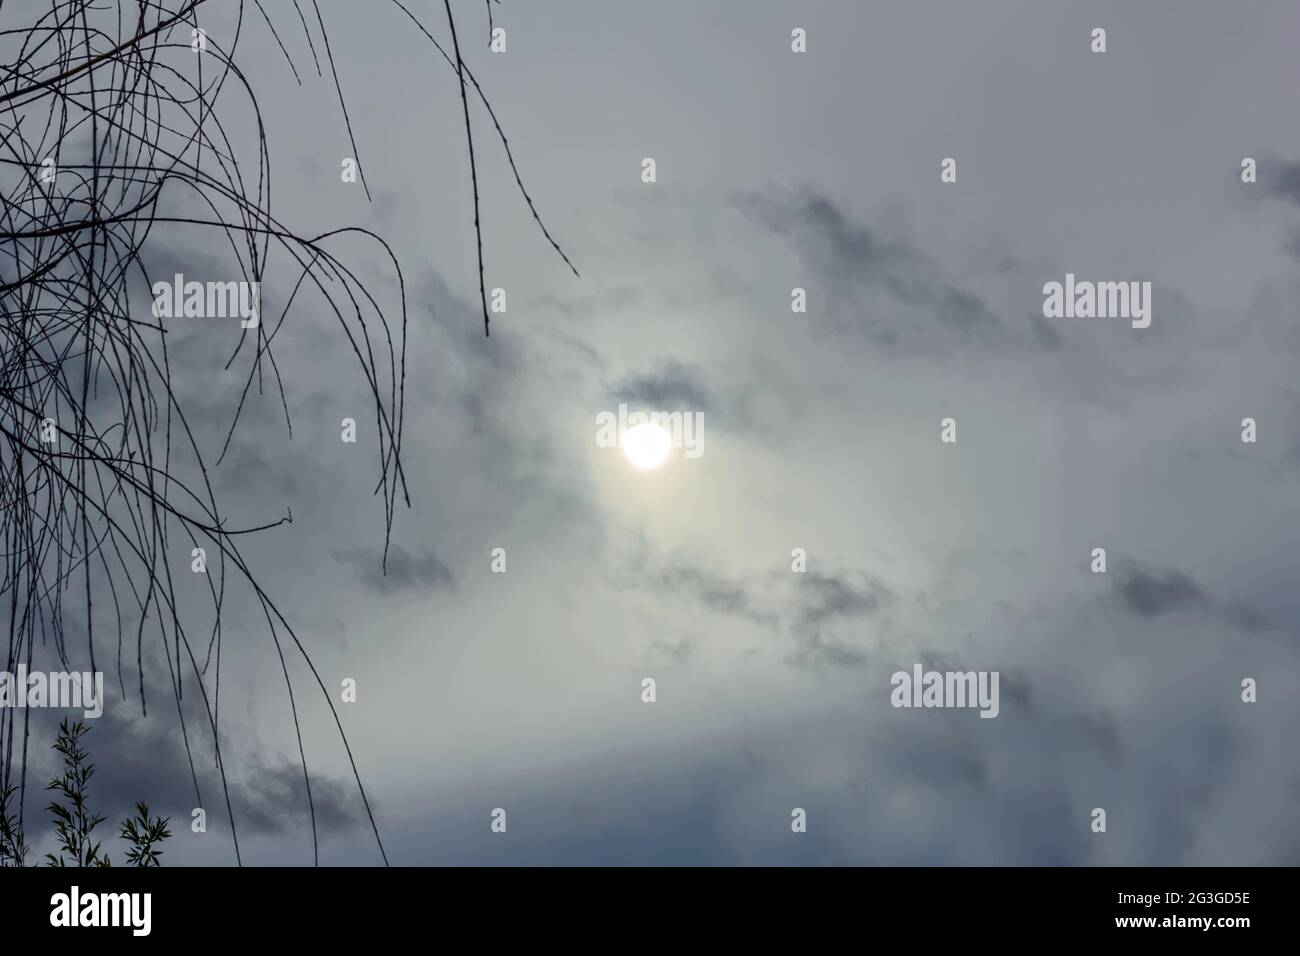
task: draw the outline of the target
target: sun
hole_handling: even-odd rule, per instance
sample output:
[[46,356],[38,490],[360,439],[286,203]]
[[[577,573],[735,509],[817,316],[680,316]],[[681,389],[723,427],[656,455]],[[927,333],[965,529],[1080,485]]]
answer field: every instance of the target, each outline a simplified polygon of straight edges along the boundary
[[624,452],[629,461],[638,468],[645,470],[656,468],[663,464],[671,451],[672,443],[671,436],[667,430],[655,423],[643,423],[630,428],[624,435],[623,446]]

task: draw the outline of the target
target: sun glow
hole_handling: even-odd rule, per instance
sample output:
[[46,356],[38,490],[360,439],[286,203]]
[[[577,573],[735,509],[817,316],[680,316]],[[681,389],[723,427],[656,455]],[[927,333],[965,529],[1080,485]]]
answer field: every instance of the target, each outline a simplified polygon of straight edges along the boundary
[[672,437],[666,429],[655,423],[642,423],[631,428],[624,434],[623,447],[624,453],[630,462],[639,469],[647,470],[659,467],[667,458],[672,448]]

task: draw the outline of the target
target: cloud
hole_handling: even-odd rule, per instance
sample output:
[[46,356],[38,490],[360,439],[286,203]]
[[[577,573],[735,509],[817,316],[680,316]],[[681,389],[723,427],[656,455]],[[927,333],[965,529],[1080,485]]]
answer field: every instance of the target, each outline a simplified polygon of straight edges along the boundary
[[409,591],[417,591],[428,594],[455,591],[456,583],[453,573],[433,550],[426,547],[414,554],[395,544],[389,547],[385,569],[379,550],[357,548],[333,551],[333,555],[338,561],[360,568],[360,581],[380,594],[391,595]]
[[[896,596],[887,586],[867,574],[777,573],[728,577],[677,558],[658,567],[643,558],[633,562],[626,579],[628,586],[664,593],[697,605],[714,613],[745,620],[791,637],[795,647],[785,660],[797,667],[824,665],[848,668],[859,667],[868,661],[867,653],[858,642],[841,640],[833,633],[840,626],[873,615],[895,600]],[[683,661],[692,648],[677,646],[673,658]],[[662,652],[670,649],[660,641],[653,646]]]
[[791,243],[810,261],[818,265],[830,276],[844,280],[870,282],[905,264],[914,263],[916,255],[908,244],[896,242],[888,242],[856,222],[827,196],[814,188],[804,187],[798,191],[779,194],[774,198],[760,193],[742,193],[735,198],[738,206],[765,226]]
[[1115,586],[1125,607],[1141,617],[1150,617],[1205,604],[1208,600],[1198,585],[1187,575],[1179,571],[1150,572],[1139,570],[1131,570],[1117,577]]
[[[296,523],[240,542],[300,629],[329,687],[351,672],[370,689],[344,716],[389,852],[407,863],[1291,864],[1297,860],[1295,698],[1261,686],[1261,704],[1239,702],[1241,675],[1295,676],[1296,643],[1268,624],[1294,616],[1285,573],[1297,554],[1285,520],[1295,469],[1240,448],[1229,425],[1247,413],[1271,422],[1257,451],[1299,450],[1300,415],[1280,415],[1291,275],[1267,275],[1249,243],[1213,241],[1220,226],[1241,234],[1194,162],[1162,170],[1117,149],[1057,150],[1059,135],[1025,136],[1025,116],[1070,116],[1051,103],[1097,95],[1095,82],[1034,86],[1009,75],[996,104],[960,130],[964,186],[940,187],[916,103],[961,87],[959,54],[910,64],[906,44],[882,45],[876,69],[907,76],[909,96],[852,100],[851,82],[821,90],[856,121],[817,127],[828,149],[775,139],[764,117],[794,110],[808,91],[752,66],[781,3],[755,0],[755,17],[700,23],[703,72],[649,100],[633,125],[659,129],[660,186],[639,186],[624,136],[594,141],[576,182],[570,144],[588,116],[615,115],[644,71],[614,71],[593,85],[549,56],[577,24],[559,9],[518,13],[532,38],[517,54],[584,110],[548,117],[534,109],[542,87],[502,83],[498,110],[555,137],[519,130],[521,168],[541,208],[571,211],[555,228],[584,271],[580,283],[539,254],[526,211],[516,235],[484,179],[489,284],[510,287],[510,309],[483,339],[465,170],[428,164],[437,129],[457,120],[458,98],[424,98],[420,125],[381,35],[346,29],[358,102],[392,93],[394,108],[363,120],[404,148],[385,152],[391,182],[421,185],[377,208],[346,187],[324,204],[313,176],[297,176],[276,202],[284,220],[343,225],[359,209],[401,258],[410,313],[404,462],[413,504],[399,516],[385,577],[370,464],[338,439],[338,419],[365,407],[365,385],[334,318],[297,308],[276,344],[295,431],[288,443],[271,369],[214,481],[246,524],[276,520],[291,503]],[[221,678],[235,819],[269,860],[303,861],[307,806],[272,644],[237,632],[256,602],[231,598]],[[167,689],[151,690],[149,721],[104,717],[88,742],[99,764],[91,795],[116,820],[139,798],[182,823],[198,799]],[[707,426],[732,429],[695,468],[659,473],[629,489],[591,460],[590,404],[617,396],[659,410],[707,410]],[[1064,274],[1123,277],[1157,280],[1155,328],[1048,321],[1041,314],[1041,283]],[[887,675],[918,660],[1000,672],[1001,715],[891,709]],[[194,325],[168,340],[203,448],[220,448],[247,366],[224,374],[208,328]],[[343,862],[371,861],[374,849],[348,767],[312,714],[304,720],[321,825]],[[1200,109],[1145,130],[1151,157],[1206,154],[1206,127],[1243,130],[1234,97],[1207,86]],[[771,110],[709,111],[690,99],[714,71],[754,78]],[[1080,576],[1079,541],[1137,541],[1153,565]],[[1051,28],[1051,18],[995,3],[968,24],[1001,44]],[[210,747],[190,722],[197,777],[213,832],[191,854],[228,842]],[[1275,73],[1293,62],[1277,18],[1252,17],[1236,45]],[[277,109],[284,162],[328,152],[311,112]],[[1300,164],[1261,165],[1261,195],[1281,216],[1300,204]],[[660,706],[641,706],[626,671],[642,659],[674,674]],[[601,548],[640,532],[662,550],[632,570]],[[1129,142],[1141,117],[1113,97],[1100,145]],[[935,421],[964,408],[961,455],[936,459]],[[426,594],[451,618],[435,643],[401,598]],[[151,267],[199,272],[222,266],[160,243]],[[788,540],[807,543],[821,573],[795,574],[777,560]],[[1159,16],[1129,4],[1127,34],[1155,37]],[[510,546],[511,574],[491,577],[483,557],[496,543]],[[1191,519],[1210,548],[1176,571]],[[661,47],[636,31],[622,55],[653,60]],[[488,832],[486,810],[510,807],[510,840]],[[1088,810],[1106,805],[1112,833],[1090,834]],[[1193,69],[1156,44],[1151,67]],[[792,285],[808,288],[809,313],[788,312]],[[789,809],[809,809],[809,833],[790,834]],[[1251,507],[1204,509],[1223,488]],[[348,258],[361,275],[389,275],[389,264]],[[1259,156],[1279,138],[1251,119]],[[301,554],[332,555],[317,575],[302,570]],[[799,167],[809,186],[766,188]],[[671,43],[673,15],[643,21]],[[1286,104],[1262,85],[1259,117]],[[1151,202],[1200,195],[1154,218]],[[1050,66],[1051,45],[1018,44]],[[642,208],[603,201],[626,188]],[[692,150],[710,134],[729,149]]]
[[1279,160],[1272,171],[1266,171],[1263,178],[1267,184],[1268,193],[1293,205],[1300,206],[1300,162]]
[[679,563],[655,572],[649,579],[651,588],[664,588],[667,593],[683,595],[711,611],[721,614],[743,618],[769,626],[776,623],[775,614],[758,608],[760,592],[754,584],[741,581],[732,581],[722,576],[694,566]]
[[1258,609],[1241,600],[1231,600],[1222,605],[1222,611],[1225,617],[1234,625],[1252,633],[1260,633],[1269,627],[1268,617]]
[[921,649],[917,655],[917,662],[921,663],[924,669],[944,672],[997,671],[999,675],[999,699],[1027,713],[1033,708],[1033,690],[1029,677],[1022,669],[990,666],[985,661],[978,666],[945,652],[931,649]]
[[675,360],[664,359],[653,372],[628,375],[613,388],[614,397],[620,401],[658,411],[672,411],[709,412],[714,406],[699,369],[689,367]]
[[848,642],[827,634],[827,629],[840,619],[853,621],[876,613],[896,597],[891,590],[878,581],[860,573],[856,582],[847,575],[826,575],[814,572],[793,575],[795,611],[793,624],[797,647],[787,660],[796,666],[825,665],[840,668],[854,668],[864,666],[870,659],[860,641]]
[[675,642],[656,640],[651,644],[650,649],[651,654],[656,655],[661,659],[668,660],[680,664],[685,662],[694,652],[699,644],[689,637],[685,637]]
[[287,763],[269,764],[264,762],[258,764],[240,780],[235,792],[237,822],[241,830],[260,834],[293,832],[309,826],[313,810],[318,832],[322,834],[340,833],[367,823],[355,785],[315,774],[311,776],[309,809],[306,780],[301,766]]
[[881,583],[862,574],[856,584],[844,576],[807,572],[797,578],[800,623],[806,626],[818,627],[833,617],[854,617],[873,613],[893,597],[892,592]]
[[[983,341],[989,344],[1006,342],[1007,329],[981,296],[945,276],[938,265],[907,240],[887,238],[855,220],[829,197],[813,187],[808,186],[773,197],[755,193],[742,193],[735,200],[740,209],[792,245],[804,261],[827,276],[831,284],[820,291],[845,313],[840,323],[864,334],[875,344],[888,348],[923,349],[943,343],[925,328],[944,330],[964,343]],[[1038,339],[1025,338],[1033,345],[1042,340]]]
[[1187,574],[1174,569],[1154,570],[1134,569],[1116,577],[1115,587],[1123,606],[1139,617],[1148,618],[1179,611],[1202,609],[1213,613],[1235,626],[1252,633],[1260,633],[1268,628],[1268,618],[1262,611],[1242,599],[1219,600],[1206,593],[1200,585]]
[[[188,829],[194,807],[206,809],[212,839],[222,841],[228,828],[225,792],[229,797],[239,835],[244,836],[299,833],[310,828],[311,820],[302,765],[292,759],[282,760],[261,749],[228,738],[223,745],[227,774],[225,791],[215,765],[208,736],[196,719],[189,720],[189,744],[171,719],[131,716],[128,705],[111,706],[100,719],[84,721],[89,729],[81,742],[95,771],[88,788],[90,808],[106,817],[99,836],[115,838],[118,823],[134,813],[137,801],[147,804],[152,815],[169,817],[173,833]],[[61,758],[51,750],[61,713],[33,710],[33,742],[28,765],[26,825],[28,843],[49,838],[51,830],[42,788],[51,777],[62,772]],[[311,792],[318,834],[341,834],[369,824],[354,781],[335,778],[312,769]],[[163,688],[154,688],[152,700],[162,703]]]

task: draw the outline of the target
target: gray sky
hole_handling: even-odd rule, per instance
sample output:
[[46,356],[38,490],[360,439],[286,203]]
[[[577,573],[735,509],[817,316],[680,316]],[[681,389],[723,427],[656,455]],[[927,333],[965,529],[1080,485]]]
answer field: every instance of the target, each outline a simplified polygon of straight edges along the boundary
[[[276,215],[304,233],[356,224],[379,231],[401,258],[410,310],[405,465],[414,504],[398,516],[387,578],[378,573],[383,531],[372,417],[355,360],[329,314],[307,299],[275,342],[295,427],[289,441],[274,392],[250,406],[216,487],[246,524],[295,517],[244,550],[303,638],[327,687],[354,677],[359,701],[339,707],[392,863],[913,864],[1293,864],[1300,860],[1296,566],[1300,564],[1300,393],[1296,387],[1300,129],[1292,122],[1300,9],[1272,2],[775,2],[502,2],[509,52],[489,54],[482,3],[456,3],[466,55],[494,105],[540,213],[583,275],[573,278],[535,227],[481,111],[475,113],[489,286],[507,289],[508,309],[482,338],[460,99],[450,70],[394,7],[321,0],[374,203],[338,175],[350,149],[332,88],[295,43],[302,88],[256,19],[239,47],[269,130]],[[221,688],[227,756],[245,863],[311,863],[311,844],[280,662],[250,603],[230,603]],[[203,779],[209,833],[187,831],[193,791],[172,708],[123,703],[92,732],[101,799],[119,808],[144,798],[180,821],[165,862],[234,862],[217,787]],[[292,660],[328,864],[378,862],[334,724],[299,659]],[[595,416],[618,405],[704,412],[704,455],[643,473],[595,442]],[[239,329],[209,324],[177,334],[187,390],[214,456],[243,380],[220,367]],[[1001,714],[891,708],[889,676],[914,665],[1002,672]],[[1042,318],[1042,285],[1065,277],[1152,282],[1153,323]],[[391,276],[370,246],[342,243],[360,272],[394,301]],[[196,273],[217,249],[167,249]],[[264,295],[280,304],[295,273],[282,265]],[[361,423],[358,445],[339,442],[340,418]],[[1108,549],[1107,574],[1088,571],[1092,548]],[[957,444],[939,442],[939,421],[957,419]],[[1239,181],[1244,156],[1258,159],[1259,182]],[[1089,52],[1091,28],[1107,29],[1108,52]],[[1258,704],[1240,701],[1242,678],[1258,679]],[[958,182],[940,183],[942,158],[957,158]],[[791,833],[791,808],[807,809],[808,833]],[[790,52],[792,28],[808,30],[808,53]],[[794,286],[807,288],[808,313],[790,312]],[[1258,420],[1258,444],[1240,442],[1245,416]],[[508,832],[489,832],[494,807],[508,810]],[[1107,809],[1107,833],[1090,832],[1092,808]],[[794,547],[807,549],[808,573],[790,572]],[[642,158],[657,160],[657,183],[641,183]],[[495,547],[507,549],[506,574],[488,568]],[[657,702],[641,702],[642,678],[657,680]]]

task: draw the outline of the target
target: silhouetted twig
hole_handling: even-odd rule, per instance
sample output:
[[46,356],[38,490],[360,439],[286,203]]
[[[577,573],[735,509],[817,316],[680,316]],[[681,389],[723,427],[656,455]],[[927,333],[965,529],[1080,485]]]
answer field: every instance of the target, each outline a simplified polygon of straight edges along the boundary
[[[0,30],[0,315],[0,603],[8,627],[7,671],[33,660],[37,644],[50,648],[66,670],[78,651],[70,637],[81,630],[91,670],[97,670],[105,621],[115,635],[114,671],[125,694],[130,669],[142,712],[148,714],[145,644],[165,662],[198,803],[203,799],[183,703],[188,693],[201,713],[222,788],[237,861],[241,859],[223,752],[220,713],[224,607],[237,582],[254,597],[282,666],[295,728],[317,856],[316,815],[287,648],[296,649],[331,710],[381,856],[388,859],[332,695],[293,628],[261,585],[240,547],[240,539],[292,521],[292,513],[253,526],[233,527],[213,490],[210,469],[222,461],[252,392],[275,388],[290,435],[293,427],[273,343],[300,294],[317,293],[356,358],[374,406],[386,561],[398,499],[410,505],[401,454],[405,399],[407,315],[404,279],[395,255],[378,234],[356,227],[303,236],[271,212],[271,159],[253,82],[235,60],[247,3],[212,5],[203,0],[54,0],[42,9],[27,5],[22,23]],[[191,427],[186,402],[174,386],[167,322],[149,308],[159,249],[193,244],[229,251],[241,281],[262,284],[275,264],[288,267],[292,290],[277,313],[242,331],[226,362],[244,378],[220,453],[210,465]],[[445,4],[455,61],[409,9],[393,0],[456,68],[469,147],[484,331],[489,332],[468,79],[492,119],[529,208],[554,249],[574,268],[546,230],[524,186],[500,124],[460,53],[449,0]],[[18,803],[13,832],[22,832],[30,710],[0,710],[0,792]],[[201,547],[214,552],[206,582],[213,622],[200,633],[182,611],[173,574],[178,557]],[[348,236],[370,242],[394,270],[397,307],[386,307],[331,248]],[[370,197],[325,17],[314,0],[312,20],[292,1],[319,77],[323,72],[316,41],[320,40],[363,188]],[[271,6],[252,0],[299,86],[303,82]],[[200,34],[199,12],[220,9],[230,18],[220,33]],[[236,147],[244,128],[255,130],[255,155]],[[15,4],[0,2],[0,17],[17,15]],[[146,813],[138,828],[147,837],[153,822]],[[14,850],[0,831],[0,856]]]

